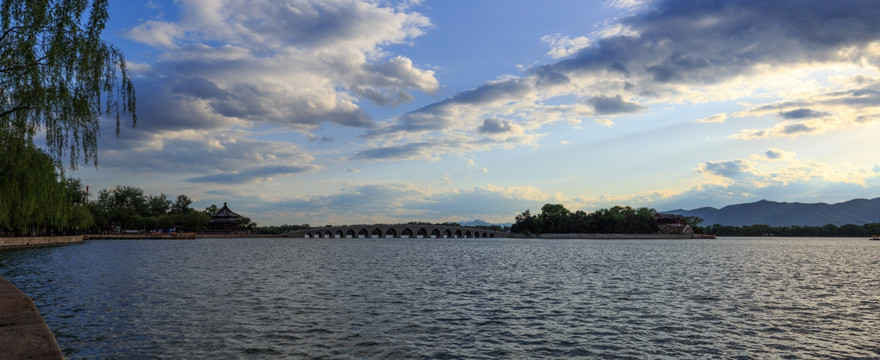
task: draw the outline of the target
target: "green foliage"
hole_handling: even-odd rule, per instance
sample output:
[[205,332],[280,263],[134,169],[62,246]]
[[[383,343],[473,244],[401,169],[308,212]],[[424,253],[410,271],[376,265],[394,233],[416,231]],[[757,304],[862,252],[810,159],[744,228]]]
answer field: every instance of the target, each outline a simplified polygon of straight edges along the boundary
[[97,140],[100,128],[99,121],[101,116],[115,116],[117,136],[120,128],[120,115],[131,115],[132,123],[136,123],[134,90],[122,53],[115,47],[99,38],[108,18],[108,0],[3,0],[0,6],[0,97],[0,129],[9,135],[32,143],[34,135],[40,130],[45,130],[49,156],[59,164],[68,156],[71,168],[75,168],[81,153],[86,163],[92,160],[97,166]]
[[176,201],[172,204],[165,194],[153,195],[145,195],[142,189],[130,186],[116,186],[111,188],[100,191],[97,199],[87,206],[99,231],[130,230],[143,230],[176,228],[191,231],[206,229],[210,215],[200,211],[194,211],[190,206],[193,201],[187,196],[182,194],[177,196]]
[[257,223],[252,221],[249,217],[241,216],[240,221],[241,219],[240,229],[243,230],[252,231],[256,229],[257,225]]
[[78,231],[91,226],[92,218],[83,213],[86,196],[78,179],[68,179],[59,174],[53,160],[49,155],[26,140],[10,134],[0,129],[0,233],[9,233],[14,235],[33,234],[52,234]]
[[182,194],[177,196],[176,200],[171,208],[171,213],[182,214],[186,214],[193,210],[190,206],[193,202],[188,196]]
[[580,210],[572,213],[560,204],[545,204],[540,215],[533,215],[527,210],[515,218],[515,223],[510,227],[511,232],[536,234],[545,233],[655,233],[659,229],[654,216],[657,212],[653,209],[645,208],[634,209],[630,207],[615,206],[609,209],[601,209],[588,214]]
[[207,207],[204,211],[209,216],[219,212],[220,208],[215,204],[210,205],[212,206]]
[[312,228],[309,224],[295,225],[290,225],[287,224],[279,226],[262,226],[254,228],[255,232],[263,234],[281,234],[297,230],[306,229]]

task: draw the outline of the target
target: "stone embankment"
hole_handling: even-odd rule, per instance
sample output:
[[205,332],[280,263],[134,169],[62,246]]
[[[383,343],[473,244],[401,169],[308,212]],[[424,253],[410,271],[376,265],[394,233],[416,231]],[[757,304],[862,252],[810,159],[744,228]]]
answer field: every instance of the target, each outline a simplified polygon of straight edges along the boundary
[[67,244],[81,242],[84,240],[82,235],[77,236],[58,236],[36,237],[0,237],[0,249],[5,248],[34,246],[53,245]]
[[25,294],[6,279],[0,277],[0,359],[64,359],[63,355],[52,332],[39,313],[32,299]]

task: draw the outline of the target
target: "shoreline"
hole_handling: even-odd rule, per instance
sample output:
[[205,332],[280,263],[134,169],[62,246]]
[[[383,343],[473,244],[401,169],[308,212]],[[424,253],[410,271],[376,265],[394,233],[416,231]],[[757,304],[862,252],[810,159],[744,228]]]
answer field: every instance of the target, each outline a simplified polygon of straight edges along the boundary
[[1,358],[16,359],[65,359],[55,337],[36,307],[32,299],[5,278],[0,277],[0,349],[4,349]]
[[40,246],[65,245],[66,244],[81,243],[84,239],[84,235],[77,235],[75,236],[48,236],[26,237],[0,237],[0,249],[13,248]]
[[89,234],[83,235],[83,240],[136,240],[187,240],[207,238],[263,238],[284,237],[284,234],[216,234],[194,233],[192,238],[173,238],[167,234],[161,234],[157,235],[149,234]]

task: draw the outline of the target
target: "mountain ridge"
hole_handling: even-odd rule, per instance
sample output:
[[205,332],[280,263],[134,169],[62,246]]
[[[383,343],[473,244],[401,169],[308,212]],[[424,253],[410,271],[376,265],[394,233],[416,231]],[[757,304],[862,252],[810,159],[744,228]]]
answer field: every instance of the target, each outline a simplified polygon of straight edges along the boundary
[[838,225],[876,223],[880,222],[880,197],[872,199],[855,199],[833,204],[822,203],[778,202],[763,199],[757,202],[736,204],[725,206],[719,209],[712,207],[703,207],[690,210],[678,209],[661,212],[686,216],[697,216],[705,220],[700,224],[704,226],[716,224],[736,226],[743,226],[759,224],[764,224],[772,226],[822,226],[828,224]]

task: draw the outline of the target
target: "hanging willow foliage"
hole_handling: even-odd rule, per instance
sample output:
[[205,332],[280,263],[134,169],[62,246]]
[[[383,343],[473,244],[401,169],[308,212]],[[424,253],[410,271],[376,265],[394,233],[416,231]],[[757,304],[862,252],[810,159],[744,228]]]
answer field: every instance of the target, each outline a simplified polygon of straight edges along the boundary
[[99,38],[108,18],[108,0],[2,0],[0,7],[0,99],[0,130],[32,142],[36,132],[44,131],[49,155],[60,165],[67,158],[71,168],[75,168],[81,156],[85,163],[93,162],[97,166],[97,144],[102,116],[115,117],[117,136],[120,128],[120,116],[131,116],[132,125],[136,124],[134,88],[126,68],[125,60],[119,49]]
[[0,157],[0,212],[0,233],[8,233],[16,235],[29,234],[43,234],[74,231],[90,227],[94,221],[82,201],[83,196],[80,181],[72,179],[64,179],[59,173],[54,161],[49,155],[26,140],[0,131],[0,153],[5,155]]

